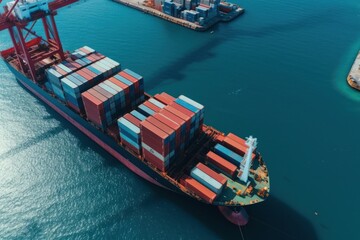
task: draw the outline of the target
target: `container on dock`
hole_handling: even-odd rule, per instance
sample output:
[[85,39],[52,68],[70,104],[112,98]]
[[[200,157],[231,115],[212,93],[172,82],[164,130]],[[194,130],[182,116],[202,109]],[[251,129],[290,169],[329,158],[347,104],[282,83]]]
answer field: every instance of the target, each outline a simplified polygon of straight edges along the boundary
[[173,0],[165,0],[164,4],[163,5],[163,12],[168,15],[170,16],[174,16],[175,5],[174,4],[172,1]]
[[[222,181],[222,183],[214,179],[210,174],[212,174],[212,170],[205,166],[200,164],[200,166],[197,166],[192,169],[190,174],[192,178],[196,179],[196,180],[215,193],[216,193],[216,195],[220,194],[226,181]],[[214,175],[217,173],[213,174]]]
[[196,10],[199,14],[199,17],[207,18],[208,16],[208,12],[209,8],[202,6],[198,6],[197,8],[196,6]]
[[213,202],[216,198],[217,197],[216,194],[204,186],[199,182],[193,178],[188,176],[185,176],[181,181],[186,188],[190,191],[194,193],[206,202],[209,203],[213,203]]
[[227,148],[220,144],[216,144],[214,148],[214,152],[225,159],[229,161],[233,164],[237,166],[239,166],[241,163],[243,158],[239,155]]
[[212,164],[224,173],[231,177],[233,177],[237,169],[237,166],[213,152],[211,151],[209,151],[206,156],[208,162]]
[[162,94],[157,94],[153,97],[157,100],[166,105],[170,105],[175,99],[175,98],[165,93],[160,93]]

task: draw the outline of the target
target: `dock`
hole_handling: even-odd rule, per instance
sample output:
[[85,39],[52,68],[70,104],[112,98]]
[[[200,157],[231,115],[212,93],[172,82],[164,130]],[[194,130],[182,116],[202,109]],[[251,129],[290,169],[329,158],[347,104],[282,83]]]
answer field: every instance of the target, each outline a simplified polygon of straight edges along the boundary
[[233,12],[226,14],[222,13],[221,12],[219,16],[215,17],[205,24],[204,25],[200,25],[196,23],[190,22],[186,20],[168,15],[154,8],[145,5],[146,0],[111,0],[114,2],[136,9],[143,12],[160,18],[187,28],[197,31],[205,31],[212,27],[220,22],[228,22],[233,20],[244,13],[245,9],[238,6]]
[[348,84],[353,88],[360,91],[360,51],[359,51],[350,71],[348,75],[347,80]]

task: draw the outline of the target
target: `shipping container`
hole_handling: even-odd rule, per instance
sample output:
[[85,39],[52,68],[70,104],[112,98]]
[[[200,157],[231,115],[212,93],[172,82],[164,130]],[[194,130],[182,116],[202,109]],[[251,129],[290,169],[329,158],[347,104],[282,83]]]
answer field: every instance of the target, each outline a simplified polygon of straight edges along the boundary
[[198,168],[196,167],[192,169],[190,174],[191,176],[192,177],[216,194],[216,195],[220,194],[223,188],[223,185]]
[[220,144],[216,144],[214,148],[214,152],[232,163],[237,166],[241,166],[240,165],[243,159],[242,157],[229,149]]
[[200,162],[195,166],[199,169],[217,181],[221,184],[224,185],[226,184],[227,180],[226,178],[213,170],[207,166]]
[[191,177],[186,176],[182,179],[184,179],[184,183],[185,187],[189,189],[189,190],[197,195],[206,202],[209,203],[213,203],[213,202],[216,198],[217,197],[216,194]]
[[212,164],[224,173],[231,177],[233,177],[237,169],[237,166],[231,163],[227,160],[221,157],[215,153],[211,151],[209,151],[206,156],[207,157],[207,161]]
[[[248,146],[245,146],[239,143],[228,137],[225,137],[221,144],[238,154],[243,157],[247,151],[248,150]],[[251,158],[253,159],[255,158],[255,154],[253,152]]]

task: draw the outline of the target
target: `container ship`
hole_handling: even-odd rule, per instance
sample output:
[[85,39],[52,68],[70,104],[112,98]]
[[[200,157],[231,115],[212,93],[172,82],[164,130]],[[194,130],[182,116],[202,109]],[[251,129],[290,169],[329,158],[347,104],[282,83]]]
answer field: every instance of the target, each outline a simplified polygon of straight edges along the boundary
[[[250,136],[245,140],[232,133],[226,134],[204,124],[205,107],[192,99],[183,95],[175,97],[163,92],[152,96],[144,92],[144,79],[140,74],[128,69],[123,69],[120,63],[87,46],[82,47],[72,52],[63,50],[54,18],[59,9],[77,1],[75,0],[57,0],[49,2],[45,0],[34,0],[20,1],[8,2],[0,16],[0,31],[8,29],[13,44],[11,48],[1,51],[1,57],[15,76],[18,82],[136,174],[152,183],[167,189],[190,197],[204,203],[217,206],[226,218],[234,224],[245,225],[248,220],[247,212],[242,207],[264,201],[269,195],[269,179],[267,167],[257,149],[257,139]],[[32,30],[38,20],[44,30],[41,37]]]

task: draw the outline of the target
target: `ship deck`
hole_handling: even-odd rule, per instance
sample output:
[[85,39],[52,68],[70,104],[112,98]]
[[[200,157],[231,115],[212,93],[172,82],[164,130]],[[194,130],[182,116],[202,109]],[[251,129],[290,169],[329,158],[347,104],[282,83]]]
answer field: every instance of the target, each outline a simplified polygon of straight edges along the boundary
[[[126,148],[114,135],[108,134],[116,141],[118,145],[125,149],[132,154],[138,159],[146,164],[162,177],[185,193],[201,201],[203,201],[200,197],[191,192],[179,182],[184,175],[190,175],[191,169],[195,167],[200,161],[217,172],[207,161],[205,156],[208,151],[212,150],[214,146],[224,138],[225,134],[209,126],[203,125],[202,129],[196,139],[192,141],[190,145],[186,151],[178,157],[177,161],[169,168],[167,172],[163,172],[159,170],[140,155]],[[213,205],[230,206],[241,206],[248,205],[263,201],[268,197],[270,189],[268,172],[260,154],[256,152],[256,156],[252,162],[249,177],[249,182],[245,185],[236,177],[223,176],[227,178],[227,183],[223,190],[214,201]],[[39,67],[39,77],[44,78],[43,70],[60,61],[58,57],[54,56],[44,61],[48,64]],[[9,54],[3,59],[20,72],[22,72],[17,58],[13,54]],[[36,49],[36,46],[32,46],[34,53],[47,50]],[[38,79],[38,83],[43,89],[47,89],[40,83],[44,82],[44,79]],[[80,116],[89,122],[84,114]],[[106,134],[111,131],[104,131],[98,128],[99,131],[102,131]],[[63,105],[67,104],[58,99]],[[56,98],[51,92],[47,91],[51,95]],[[26,76],[30,79],[29,75],[22,73]],[[147,98],[152,97],[146,94]]]
[[360,91],[360,51],[359,51],[355,59],[351,69],[348,75],[347,80],[349,85],[355,89],[356,89]]

